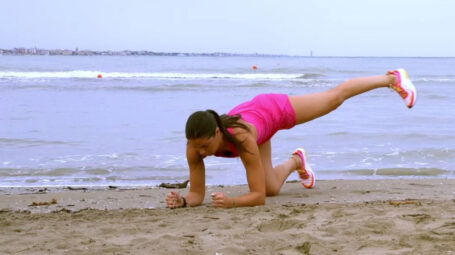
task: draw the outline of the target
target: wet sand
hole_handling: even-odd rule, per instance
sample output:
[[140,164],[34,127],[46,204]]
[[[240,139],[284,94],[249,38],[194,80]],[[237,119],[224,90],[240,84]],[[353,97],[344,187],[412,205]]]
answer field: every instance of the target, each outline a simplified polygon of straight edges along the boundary
[[[170,210],[165,208],[164,197],[170,190],[161,188],[127,188],[119,187],[69,190],[65,188],[0,188],[0,254],[217,254],[455,254],[455,179],[397,180],[347,180],[319,181],[314,189],[306,190],[298,183],[286,183],[279,196],[268,198],[265,206],[228,209],[212,208],[208,194],[203,206]],[[239,195],[249,190],[245,184],[241,186],[208,187],[206,192],[220,191],[230,195]],[[184,195],[187,190],[178,190]]]

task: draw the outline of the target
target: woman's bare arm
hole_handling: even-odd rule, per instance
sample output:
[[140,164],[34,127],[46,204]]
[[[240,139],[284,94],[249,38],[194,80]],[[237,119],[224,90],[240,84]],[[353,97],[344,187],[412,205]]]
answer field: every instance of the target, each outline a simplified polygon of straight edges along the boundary
[[246,170],[247,177],[250,193],[236,197],[228,197],[221,193],[216,192],[212,196],[212,204],[216,207],[223,207],[228,208],[232,207],[253,206],[265,204],[266,195],[265,180],[265,175],[256,141],[250,133],[246,132],[240,132],[239,134],[235,134],[236,137],[243,145],[245,149],[240,151],[240,156]]
[[202,204],[205,196],[205,167],[203,159],[196,151],[189,146],[187,146],[187,159],[190,171],[190,188],[189,192],[185,198],[188,206],[196,206]]

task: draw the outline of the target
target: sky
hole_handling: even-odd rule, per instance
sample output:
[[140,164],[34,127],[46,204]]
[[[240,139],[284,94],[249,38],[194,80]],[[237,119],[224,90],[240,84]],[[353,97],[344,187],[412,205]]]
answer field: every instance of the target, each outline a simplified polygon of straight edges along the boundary
[[346,0],[342,1],[330,0],[231,0],[227,1],[209,0],[78,0],[71,1],[57,0],[0,0],[0,48],[9,49],[18,47],[56,49],[127,50],[145,50],[159,52],[184,52],[207,53],[215,52],[277,54],[308,56],[312,50],[315,56],[374,56],[455,57],[455,0]]

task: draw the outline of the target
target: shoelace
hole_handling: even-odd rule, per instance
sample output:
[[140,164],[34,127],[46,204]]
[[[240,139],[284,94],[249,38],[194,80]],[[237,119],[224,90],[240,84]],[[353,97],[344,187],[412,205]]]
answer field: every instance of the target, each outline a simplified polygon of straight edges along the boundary
[[409,93],[405,90],[402,88],[401,83],[400,85],[392,86],[393,89],[399,93],[402,98],[406,98],[407,97]]

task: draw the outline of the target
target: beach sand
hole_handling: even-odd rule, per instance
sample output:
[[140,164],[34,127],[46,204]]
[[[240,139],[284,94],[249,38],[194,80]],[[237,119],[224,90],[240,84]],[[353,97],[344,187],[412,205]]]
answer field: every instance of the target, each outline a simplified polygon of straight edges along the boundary
[[[214,191],[220,191],[230,195],[239,195],[249,190],[246,185],[225,187],[215,186],[207,187],[205,204],[195,208],[165,209],[164,197],[169,190],[161,188],[127,188],[117,187],[82,190],[69,190],[65,188],[0,188],[0,254],[218,254],[455,254],[455,179],[396,179],[391,180],[345,180],[319,181],[314,189],[306,190],[298,183],[286,183],[279,196],[268,198],[265,206],[245,208],[223,209],[214,208],[210,205],[209,194]],[[187,189],[181,189],[181,193],[186,194]]]

